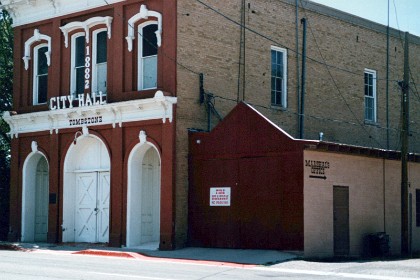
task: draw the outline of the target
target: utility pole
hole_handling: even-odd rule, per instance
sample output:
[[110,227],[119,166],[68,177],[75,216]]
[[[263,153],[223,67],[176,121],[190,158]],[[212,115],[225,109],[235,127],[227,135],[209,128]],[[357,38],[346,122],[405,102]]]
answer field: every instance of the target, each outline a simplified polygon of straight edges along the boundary
[[408,156],[408,147],[409,125],[409,38],[408,40],[409,34],[407,31],[405,34],[404,63],[404,79],[400,85],[402,87],[402,91],[401,106],[402,110],[401,119],[402,124],[401,139],[401,209],[401,254],[406,257],[410,251],[409,237],[408,204],[408,172],[407,168]]

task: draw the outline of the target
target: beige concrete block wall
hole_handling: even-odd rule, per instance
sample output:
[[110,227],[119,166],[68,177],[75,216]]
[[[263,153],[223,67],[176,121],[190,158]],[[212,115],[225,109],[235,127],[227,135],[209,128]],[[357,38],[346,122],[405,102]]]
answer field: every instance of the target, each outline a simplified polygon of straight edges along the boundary
[[[320,257],[333,256],[334,245],[333,226],[333,186],[348,186],[349,192],[350,255],[359,256],[363,254],[363,238],[366,234],[385,231],[390,237],[390,253],[396,255],[400,254],[401,238],[401,198],[400,194],[401,178],[401,166],[400,161],[386,160],[361,156],[305,150],[304,155],[305,160],[329,161],[330,168],[325,170],[326,180],[310,178],[311,172],[310,167],[305,167],[304,178],[304,236],[305,242],[304,246],[305,256],[313,256]],[[420,231],[415,226],[415,195],[413,195],[413,251],[418,251],[420,242]],[[416,163],[410,163],[410,183],[419,182],[420,164]],[[414,194],[415,188],[411,187],[410,191]]]
[[408,166],[409,182],[409,192],[411,193],[412,197],[412,209],[411,213],[412,217],[412,251],[415,252],[420,252],[420,227],[416,227],[416,199],[420,200],[420,197],[416,198],[416,190],[420,189],[420,169],[419,164],[411,163],[410,162]]
[[[300,7],[299,18],[306,17],[310,27],[307,32],[307,69],[305,113],[305,139],[318,139],[319,132],[324,132],[324,140],[373,147],[386,148],[385,73],[386,35],[380,32]],[[236,104],[236,99],[243,99],[242,91],[238,96],[238,79],[240,39],[240,27],[195,0],[178,0],[177,9],[178,16],[177,51],[177,158],[176,183],[177,206],[176,215],[177,246],[182,246],[186,242],[188,204],[187,128],[207,129],[206,107],[198,103],[199,93],[198,73],[204,73],[204,88],[215,95],[215,109],[224,117]],[[295,15],[294,1],[284,0],[252,0],[245,3],[245,26],[272,39],[272,41],[263,38],[250,31],[246,31],[245,48],[245,83],[244,100],[256,106],[259,111],[294,137],[298,137],[298,111],[297,86],[298,76],[296,72]],[[398,149],[398,138],[400,95],[396,81],[402,79],[403,49],[399,37],[391,37],[390,72],[390,137],[390,149]],[[271,70],[270,59],[270,46],[287,47],[287,69],[288,107],[283,109],[272,107],[270,101]],[[378,77],[378,122],[374,125],[364,124],[364,98],[363,73],[365,68],[376,69]],[[241,0],[221,1],[201,0],[234,21],[239,22],[241,13]],[[412,148],[420,151],[420,141],[415,141],[420,135],[420,115],[415,108],[419,106],[420,99],[412,94],[410,115],[413,120],[411,142]],[[415,82],[420,85],[420,54],[420,45],[411,44],[411,71]],[[299,52],[301,52],[302,29],[299,23]],[[217,119],[212,117],[212,127],[217,123]],[[326,68],[325,63],[335,67]]]

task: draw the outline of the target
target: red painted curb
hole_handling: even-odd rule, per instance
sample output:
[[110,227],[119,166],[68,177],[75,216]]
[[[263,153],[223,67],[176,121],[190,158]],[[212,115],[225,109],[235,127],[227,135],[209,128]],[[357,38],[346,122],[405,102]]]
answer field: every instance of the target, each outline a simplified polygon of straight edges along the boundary
[[198,260],[188,259],[184,259],[166,258],[149,256],[138,253],[128,252],[120,252],[101,250],[97,250],[89,249],[85,250],[72,253],[72,254],[89,255],[98,256],[117,257],[130,258],[146,260],[161,261],[167,261],[183,263],[189,263],[207,265],[224,266],[242,268],[248,268],[255,267],[258,265],[252,264],[244,264],[227,262],[215,261]]
[[84,251],[80,251],[72,253],[72,254],[91,255],[101,256],[118,257],[130,258],[134,258],[136,257],[132,255],[135,253],[125,252],[106,251],[102,250],[82,250]]

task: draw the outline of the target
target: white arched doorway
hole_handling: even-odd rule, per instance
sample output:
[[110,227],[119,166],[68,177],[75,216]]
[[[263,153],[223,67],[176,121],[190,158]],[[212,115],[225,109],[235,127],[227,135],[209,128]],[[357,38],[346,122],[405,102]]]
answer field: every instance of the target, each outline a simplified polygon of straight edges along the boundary
[[100,139],[95,136],[89,135],[84,135],[76,140],[78,141],[70,146],[64,162],[63,212],[63,222],[62,226],[63,234],[63,242],[70,242],[107,243],[109,239],[110,178],[110,158],[106,146]]
[[128,181],[127,204],[127,226],[126,247],[140,247],[152,249],[156,249],[159,247],[160,235],[160,185],[161,179],[160,156],[158,151],[155,146],[148,142],[137,145],[130,154],[128,161]]
[[23,177],[22,204],[22,226],[21,241],[26,242],[46,242],[47,240],[48,229],[49,183],[49,170],[48,163],[44,155],[38,151],[34,151],[29,155],[25,161],[23,169]]

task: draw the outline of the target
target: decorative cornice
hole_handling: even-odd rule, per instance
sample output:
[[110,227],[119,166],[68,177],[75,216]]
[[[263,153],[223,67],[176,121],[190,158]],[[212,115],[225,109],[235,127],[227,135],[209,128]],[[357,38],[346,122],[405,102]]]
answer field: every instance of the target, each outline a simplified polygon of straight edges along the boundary
[[108,37],[110,40],[111,36],[111,25],[113,18],[109,16],[105,16],[107,17],[96,17],[90,18],[85,21],[81,22],[79,21],[71,22],[61,27],[60,28],[64,36],[65,47],[67,48],[68,46],[68,34],[73,31],[79,29],[83,29],[85,32],[86,43],[89,43],[89,29],[94,26],[101,24],[105,24],[107,27]]
[[28,70],[29,66],[29,61],[31,58],[31,47],[33,43],[42,41],[43,40],[47,41],[48,45],[48,50],[45,54],[47,59],[47,65],[50,66],[51,48],[51,37],[40,33],[38,29],[34,29],[34,35],[28,39],[25,43],[24,48],[24,55],[22,59],[23,59],[25,67],[25,70]]
[[135,38],[135,32],[136,34],[134,27],[136,22],[142,19],[148,19],[149,15],[151,17],[156,17],[158,22],[158,28],[155,32],[157,39],[157,44],[159,48],[161,46],[162,24],[162,16],[159,12],[153,11],[148,10],[146,6],[147,5],[141,5],[139,13],[138,13],[131,17],[128,21],[128,34],[126,38],[128,46],[128,50],[131,52],[133,48],[133,41]]
[[1,0],[0,9],[5,9],[9,12],[13,19],[13,26],[19,26],[48,19],[55,17],[65,16],[70,14],[108,5],[111,5],[118,2],[122,2],[124,0],[110,0],[106,1],[100,0],[74,0],[70,1],[64,0]]
[[60,129],[76,127],[84,127],[110,124],[115,128],[117,124],[122,127],[123,123],[147,120],[160,119],[165,123],[167,119],[172,123],[174,116],[173,105],[177,103],[177,97],[172,97],[164,96],[162,91],[157,91],[153,98],[125,101],[126,102],[111,103],[86,107],[77,107],[51,111],[36,112],[18,115],[18,114],[13,115],[9,112],[3,113],[3,119],[9,124],[11,138],[18,137],[18,134],[44,131],[48,131],[58,133]]

